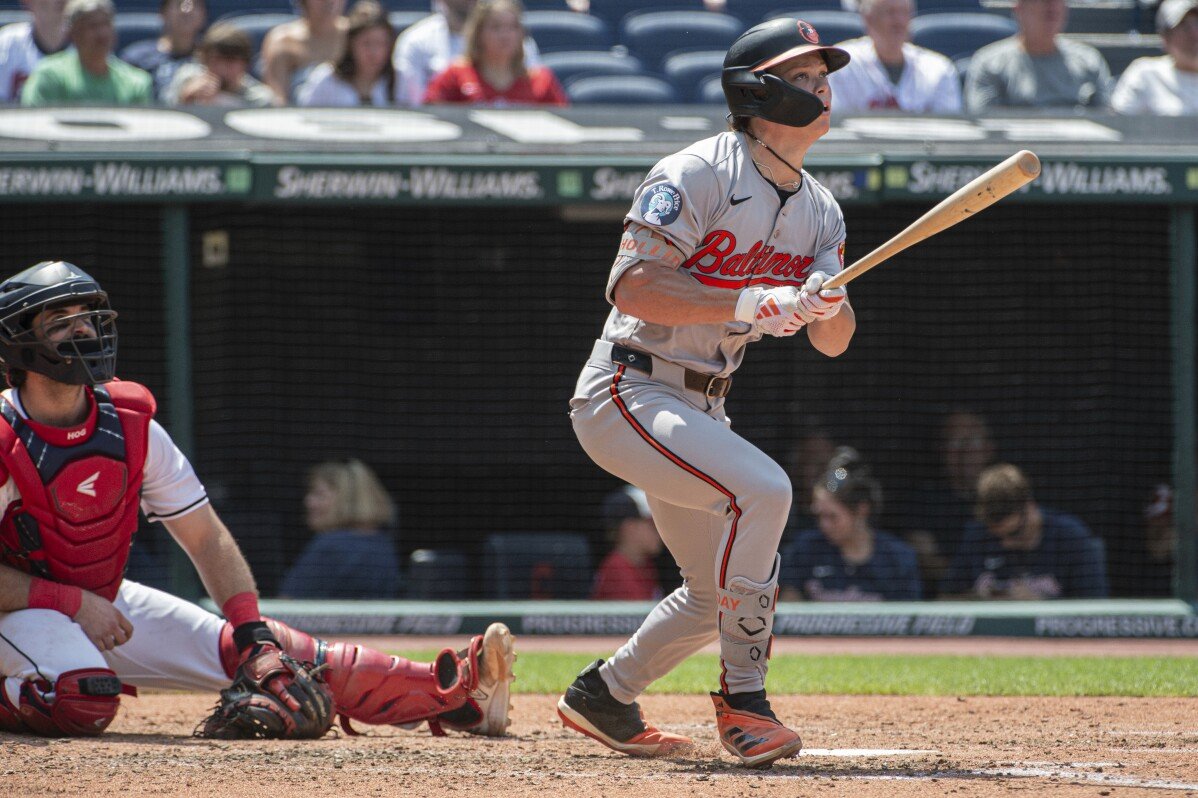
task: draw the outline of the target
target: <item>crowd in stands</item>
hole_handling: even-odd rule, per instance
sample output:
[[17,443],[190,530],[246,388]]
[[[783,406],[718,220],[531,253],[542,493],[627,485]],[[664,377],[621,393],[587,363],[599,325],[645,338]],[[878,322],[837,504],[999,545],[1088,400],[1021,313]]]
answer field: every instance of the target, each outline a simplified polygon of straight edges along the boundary
[[[889,109],[914,113],[979,114],[1006,108],[1105,109],[1129,115],[1198,115],[1198,0],[1162,0],[1154,16],[1160,51],[1139,48],[1130,63],[1109,63],[1101,50],[1066,31],[1071,9],[1066,0],[1013,0],[1013,8],[983,7],[978,0],[926,0],[926,13],[916,0],[659,0],[530,0],[532,11],[513,0],[359,0],[347,9],[346,0],[265,0],[276,14],[210,0],[221,14],[213,21],[206,0],[160,0],[156,30],[147,29],[141,0],[19,0],[28,17],[0,28],[0,102],[33,105],[72,103],[199,105],[415,106],[440,103],[507,105],[588,103],[724,102],[718,78],[724,49],[744,28],[782,12],[802,16],[853,55],[848,67],[831,75],[834,110],[842,113]],[[14,18],[14,0],[0,0],[0,21]],[[1152,39],[1134,34],[1120,45]]]

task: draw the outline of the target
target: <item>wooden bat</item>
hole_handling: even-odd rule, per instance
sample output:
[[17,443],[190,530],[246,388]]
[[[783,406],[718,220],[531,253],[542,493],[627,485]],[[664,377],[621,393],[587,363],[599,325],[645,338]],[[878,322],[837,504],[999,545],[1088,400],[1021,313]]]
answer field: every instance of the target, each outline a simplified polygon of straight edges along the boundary
[[901,232],[824,283],[823,288],[834,288],[844,285],[907,248],[948,228],[983,210],[1036,178],[1041,169],[1039,158],[1029,150],[1022,150],[990,169],[949,196]]

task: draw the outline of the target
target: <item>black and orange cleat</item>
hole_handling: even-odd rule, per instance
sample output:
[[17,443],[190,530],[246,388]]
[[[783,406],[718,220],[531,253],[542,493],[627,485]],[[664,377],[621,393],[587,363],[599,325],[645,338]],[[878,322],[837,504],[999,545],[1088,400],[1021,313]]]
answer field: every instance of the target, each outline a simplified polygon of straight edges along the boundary
[[718,732],[722,745],[746,767],[763,769],[771,766],[775,760],[799,755],[803,743],[798,734],[784,726],[775,716],[765,695],[765,690],[749,693],[726,694],[713,692],[711,696],[715,706]]

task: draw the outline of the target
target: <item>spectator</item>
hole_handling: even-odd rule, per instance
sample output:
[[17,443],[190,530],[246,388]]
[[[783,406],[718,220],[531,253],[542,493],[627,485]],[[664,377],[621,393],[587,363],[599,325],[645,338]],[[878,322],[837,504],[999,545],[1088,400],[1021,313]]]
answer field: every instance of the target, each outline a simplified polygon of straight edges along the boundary
[[1041,507],[1035,500],[1027,477],[1015,465],[999,464],[982,471],[977,488],[977,520],[967,525],[961,547],[943,587],[942,594],[970,598],[1032,600],[1063,598],[1102,598],[1108,595],[1104,548],[1080,519]]
[[[793,495],[801,497],[809,496],[811,491],[824,473],[836,449],[835,440],[831,432],[816,419],[808,419],[791,448],[787,463],[787,469],[792,483]],[[810,513],[810,507],[806,501],[793,501],[783,536],[783,541],[793,541],[799,533],[815,528],[815,519]]]
[[1002,107],[1076,107],[1103,108],[1109,105],[1111,84],[1109,68],[1101,54],[1091,46],[1059,37],[1066,24],[1068,10],[1065,0],[1015,0],[1013,13],[1020,30],[1016,35],[981,48],[971,59],[967,74],[964,93],[966,110],[975,114]]
[[[465,52],[464,26],[477,0],[440,0],[437,11],[406,29],[397,39],[393,56],[395,72],[401,82],[399,103],[405,105],[418,105],[422,102],[429,84],[434,77],[444,71]],[[541,65],[540,55],[535,43],[530,37],[524,40],[524,64],[529,69]]]
[[1154,486],[1150,497],[1143,510],[1144,530],[1142,561],[1138,576],[1139,589],[1135,592],[1137,597],[1162,596],[1173,596],[1172,574],[1177,540],[1173,508],[1173,492],[1170,485],[1161,483]]
[[294,89],[302,83],[313,66],[326,62],[337,62],[344,52],[348,21],[343,14],[346,0],[297,0],[301,15],[300,19],[278,25],[267,33],[262,45],[263,79],[275,94],[277,104],[286,105],[290,103]]
[[279,594],[288,598],[382,599],[395,597],[399,591],[400,566],[394,543],[387,529],[396,523],[396,507],[371,469],[359,460],[351,459],[345,462],[326,462],[315,467],[309,474],[308,489],[304,502],[308,526],[316,534],[283,579]]
[[1198,0],[1164,0],[1157,13],[1157,28],[1161,35],[1165,55],[1136,59],[1127,67],[1116,86],[1112,96],[1112,107],[1120,113],[1171,116],[1198,114]]
[[901,513],[905,539],[919,555],[921,572],[929,593],[943,580],[959,545],[963,529],[974,517],[977,480],[983,470],[994,463],[997,451],[986,420],[978,414],[966,409],[957,409],[949,413],[942,422],[938,447],[942,473],[938,481],[915,488]]
[[600,565],[595,577],[591,598],[597,600],[660,600],[663,593],[658,581],[654,558],[660,553],[663,544],[652,517],[644,490],[628,485],[608,495],[603,504],[603,513],[608,537],[615,547]]
[[120,60],[112,54],[115,38],[114,18],[115,9],[111,0],[69,0],[64,11],[73,48],[42,58],[23,88],[21,98],[23,106],[42,106],[65,103],[92,103],[118,105],[147,104],[152,101],[152,80],[147,73]]
[[425,103],[462,103],[495,105],[528,104],[567,105],[568,101],[564,91],[551,70],[543,65],[531,68],[526,65],[524,49],[525,36],[520,16],[522,8],[518,0],[478,0],[465,26],[466,51],[464,57],[452,64],[432,80],[423,99]]
[[145,40],[133,43],[123,49],[120,55],[123,60],[150,73],[154,80],[154,92],[156,97],[165,100],[165,93],[176,72],[182,65],[191,61],[207,17],[205,0],[161,0],[159,12],[162,18],[162,35],[156,40]]
[[252,44],[248,35],[231,23],[217,23],[209,29],[197,48],[197,62],[182,65],[176,72],[162,97],[166,103],[180,105],[237,106],[265,107],[273,104],[274,96],[270,89],[248,74],[252,53]]
[[56,53],[67,45],[67,34],[64,15],[65,0],[22,0],[22,4],[31,14],[31,21],[15,23],[0,28],[0,103],[13,103],[19,101],[22,87],[38,62],[46,55]]
[[915,10],[913,0],[862,0],[859,8],[867,35],[837,45],[851,54],[851,60],[847,66],[829,76],[839,112],[894,109],[914,113],[958,114],[962,111],[959,75],[951,61],[943,55],[910,43],[910,23]]
[[384,10],[375,0],[360,0],[349,12],[345,52],[336,63],[327,62],[314,67],[296,93],[298,104],[304,106],[355,106],[362,105],[385,106],[391,104],[395,91],[396,82],[391,57],[395,34]]
[[831,460],[823,477],[812,490],[812,511],[819,528],[805,531],[783,556],[780,580],[783,600],[847,601],[918,600],[922,594],[915,551],[894,536],[873,527],[871,517],[881,511],[882,488],[861,462],[856,450],[842,446]]

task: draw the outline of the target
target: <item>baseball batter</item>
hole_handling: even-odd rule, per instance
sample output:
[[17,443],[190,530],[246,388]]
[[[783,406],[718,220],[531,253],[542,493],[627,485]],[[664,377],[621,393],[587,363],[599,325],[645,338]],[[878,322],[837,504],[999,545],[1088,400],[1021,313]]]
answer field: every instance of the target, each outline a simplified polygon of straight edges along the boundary
[[717,636],[721,650],[718,692],[712,693],[721,743],[746,766],[763,767],[800,751],[800,737],[777,720],[766,697],[765,684],[779,576],[778,546],[791,503],[791,484],[783,468],[732,430],[723,406],[746,346],[765,335],[787,337],[805,329],[813,347],[831,357],[845,352],[856,326],[844,289],[823,290],[822,282],[842,268],[845,232],[842,214],[831,194],[800,168],[807,150],[829,130],[830,92],[827,75],[849,62],[845,51],[821,45],[815,28],[800,19],[781,18],[753,27],[732,43],[721,75],[733,130],[697,143],[657,163],[636,193],[607,286],[607,300],[615,306],[579,378],[570,413],[579,443],[599,466],[646,492],[657,525],[683,576],[684,585],[660,602],[633,637],[608,661],[598,660],[581,673],[557,704],[564,723],[616,750],[633,755],[660,756],[692,741],[647,725],[635,700],[640,692]]
[[[153,417],[156,403],[147,388],[114,379],[117,347],[116,316],[99,284],[75,265],[44,261],[0,283],[0,356],[11,386],[0,398],[0,730],[54,736],[99,735],[115,718],[122,692],[136,694],[136,686],[222,691],[221,705],[200,733],[223,737],[319,737],[339,712],[343,723],[404,724],[426,721],[437,735],[444,727],[496,737],[506,732],[513,652],[511,635],[503,624],[494,624],[459,652],[445,649],[432,664],[413,662],[357,645],[324,642],[260,615],[253,577],[232,536],[216,515],[190,464]],[[180,598],[122,579],[140,507],[152,521],[162,522],[188,555],[226,621]]]

